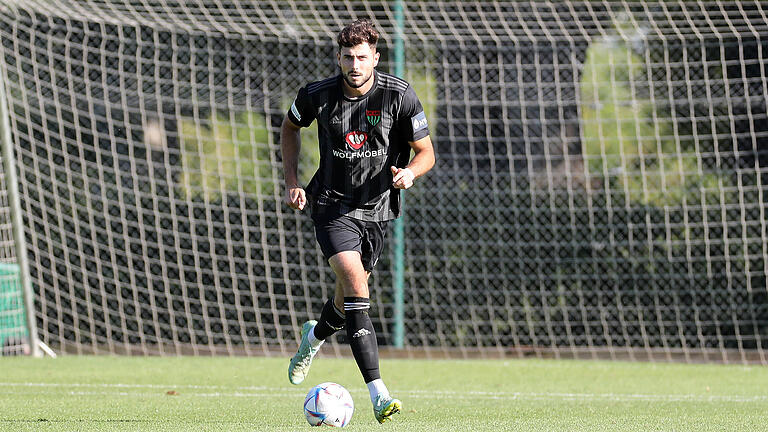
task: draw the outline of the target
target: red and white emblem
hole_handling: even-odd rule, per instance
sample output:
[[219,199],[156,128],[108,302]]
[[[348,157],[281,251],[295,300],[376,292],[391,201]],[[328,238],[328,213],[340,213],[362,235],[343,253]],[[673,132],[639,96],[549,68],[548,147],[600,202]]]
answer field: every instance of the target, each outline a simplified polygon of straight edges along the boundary
[[357,131],[353,131],[346,134],[345,138],[346,142],[351,148],[355,150],[359,150],[363,146],[367,140],[368,135],[364,132]]

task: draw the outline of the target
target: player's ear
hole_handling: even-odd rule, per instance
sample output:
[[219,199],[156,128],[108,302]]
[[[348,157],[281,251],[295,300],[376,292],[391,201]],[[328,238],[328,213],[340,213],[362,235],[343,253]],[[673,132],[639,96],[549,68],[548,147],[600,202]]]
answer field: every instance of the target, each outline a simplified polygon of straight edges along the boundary
[[377,50],[374,55],[374,62],[373,66],[376,67],[378,64],[380,56],[380,54]]

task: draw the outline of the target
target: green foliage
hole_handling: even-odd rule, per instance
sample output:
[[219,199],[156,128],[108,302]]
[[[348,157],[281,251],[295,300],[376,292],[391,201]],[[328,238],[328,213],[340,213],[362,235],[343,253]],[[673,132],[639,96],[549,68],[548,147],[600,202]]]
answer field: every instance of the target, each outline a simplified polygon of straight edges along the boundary
[[630,201],[659,207],[681,205],[684,199],[698,200],[699,190],[706,185],[717,184],[717,177],[711,174],[704,174],[699,168],[699,155],[674,136],[670,116],[656,107],[650,99],[642,94],[643,81],[646,68],[641,58],[622,41],[611,40],[593,43],[587,51],[581,82],[581,113],[583,140],[583,157],[592,178],[607,179],[612,189],[623,191]]
[[217,199],[225,193],[242,191],[247,194],[272,194],[277,181],[275,166],[269,141],[269,133],[264,116],[251,111],[228,115],[215,112],[207,121],[198,123],[188,118],[182,118],[179,125],[183,172],[181,183],[188,197],[201,197],[208,201]]

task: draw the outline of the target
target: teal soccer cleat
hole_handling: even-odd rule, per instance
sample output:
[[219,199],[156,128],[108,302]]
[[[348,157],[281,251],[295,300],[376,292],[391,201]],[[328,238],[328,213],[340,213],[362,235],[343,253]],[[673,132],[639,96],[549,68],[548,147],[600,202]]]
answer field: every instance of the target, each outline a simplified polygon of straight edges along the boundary
[[402,404],[400,400],[386,396],[380,395],[376,399],[373,409],[376,420],[380,423],[384,423],[386,421],[391,420],[391,416],[401,411],[402,407]]
[[301,331],[301,342],[297,352],[291,359],[288,371],[289,380],[292,384],[297,385],[303,382],[309,371],[313,358],[319,350],[318,348],[312,348],[308,340],[308,334],[318,322],[314,320],[309,320],[303,324]]

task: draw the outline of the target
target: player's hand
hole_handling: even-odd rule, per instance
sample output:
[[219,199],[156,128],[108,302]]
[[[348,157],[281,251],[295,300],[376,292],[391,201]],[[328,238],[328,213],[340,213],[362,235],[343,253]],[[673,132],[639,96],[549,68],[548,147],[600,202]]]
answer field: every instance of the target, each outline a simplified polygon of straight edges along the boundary
[[391,166],[391,170],[393,175],[393,187],[400,189],[408,189],[413,185],[413,181],[415,177],[414,173],[408,168],[398,168],[394,166]]
[[286,203],[290,207],[294,209],[301,210],[305,207],[307,201],[306,198],[306,194],[304,189],[298,186],[288,187],[286,195]]

